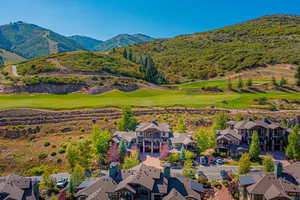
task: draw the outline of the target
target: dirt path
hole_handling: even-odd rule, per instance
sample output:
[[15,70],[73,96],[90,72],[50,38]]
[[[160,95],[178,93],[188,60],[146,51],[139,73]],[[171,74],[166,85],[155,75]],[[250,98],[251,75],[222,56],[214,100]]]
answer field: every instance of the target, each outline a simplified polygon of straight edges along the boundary
[[13,75],[14,76],[19,77],[18,72],[17,74],[17,69],[16,65],[12,65],[11,67],[11,71]]

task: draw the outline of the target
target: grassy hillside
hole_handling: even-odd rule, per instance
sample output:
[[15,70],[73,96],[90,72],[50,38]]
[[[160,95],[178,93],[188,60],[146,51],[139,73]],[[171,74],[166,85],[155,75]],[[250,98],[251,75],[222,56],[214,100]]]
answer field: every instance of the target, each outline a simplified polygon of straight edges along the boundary
[[[151,55],[160,71],[164,73],[167,79],[171,82],[180,82],[198,79],[206,79],[217,76],[222,76],[228,72],[238,72],[248,68],[254,68],[271,64],[283,63],[294,64],[300,64],[300,16],[284,15],[274,15],[263,17],[243,23],[226,27],[212,31],[180,36],[174,38],[157,40],[150,42],[138,44],[131,46],[134,56],[147,55]],[[117,52],[122,53],[122,48]]]
[[23,75],[37,75],[41,73],[58,72],[56,73],[62,72],[66,73],[67,72],[92,72],[99,73],[103,72],[112,73],[118,75],[130,76],[131,77],[142,78],[143,75],[139,72],[139,66],[136,64],[129,61],[121,56],[117,55],[111,55],[98,53],[86,52],[72,52],[66,53],[55,54],[48,56],[27,60],[16,65],[18,74]]
[[118,35],[95,46],[95,50],[101,51],[105,51],[110,50],[114,48],[122,47],[131,45],[139,43],[146,42],[154,40],[155,39],[151,37],[146,35],[140,34],[135,34],[131,35],[127,34],[122,34]]
[[73,40],[79,44],[83,47],[88,50],[93,51],[95,50],[95,46],[99,45],[99,44],[103,43],[103,41],[97,40],[93,38],[84,36],[76,35],[72,35],[74,36],[67,37]]
[[84,48],[74,41],[66,37],[44,28],[35,25],[22,22],[17,22],[9,24],[0,26],[0,48],[2,48],[12,52],[25,58],[31,58],[35,57],[48,55],[52,53],[64,52],[80,50],[84,50]]
[[20,62],[25,60],[26,59],[13,53],[3,49],[0,49],[0,57],[3,58],[4,64],[15,63]]

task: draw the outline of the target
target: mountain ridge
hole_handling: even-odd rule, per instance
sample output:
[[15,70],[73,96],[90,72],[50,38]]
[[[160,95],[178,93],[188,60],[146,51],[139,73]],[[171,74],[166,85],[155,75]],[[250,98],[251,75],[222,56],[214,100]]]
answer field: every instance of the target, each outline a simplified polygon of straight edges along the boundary
[[6,50],[21,56],[25,58],[31,58],[48,55],[52,53],[66,52],[69,51],[86,50],[75,42],[71,40],[64,36],[47,29],[34,24],[27,23],[20,21],[17,22],[8,24],[0,26],[0,47]]

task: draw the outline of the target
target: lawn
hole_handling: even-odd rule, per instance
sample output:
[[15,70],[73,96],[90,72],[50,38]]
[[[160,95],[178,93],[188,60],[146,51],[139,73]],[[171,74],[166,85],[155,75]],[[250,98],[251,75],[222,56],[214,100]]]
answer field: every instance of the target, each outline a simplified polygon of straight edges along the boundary
[[278,93],[280,92],[272,93],[236,93],[232,92],[226,93],[201,93],[200,91],[186,90],[178,91],[180,90],[137,90],[139,91],[129,92],[113,91],[98,95],[74,94],[57,95],[47,94],[32,94],[10,95],[0,95],[0,109],[17,108],[29,108],[52,109],[68,109],[91,108],[116,107],[129,106],[140,107],[155,106],[159,107],[176,106],[202,107],[211,106],[230,108],[247,108],[254,104],[254,99],[260,97],[265,97],[269,99],[300,99],[300,94],[292,93]]
[[[186,83],[174,85],[172,85],[178,88],[195,88],[212,87],[218,87],[219,89],[223,89],[228,88],[228,81],[224,80],[206,80],[202,81],[198,81]],[[262,84],[267,83],[272,81],[269,80],[253,80],[253,85],[258,84]],[[238,82],[237,80],[233,81],[232,82],[232,87],[233,87],[237,88]],[[246,80],[244,80],[244,84],[246,84]]]

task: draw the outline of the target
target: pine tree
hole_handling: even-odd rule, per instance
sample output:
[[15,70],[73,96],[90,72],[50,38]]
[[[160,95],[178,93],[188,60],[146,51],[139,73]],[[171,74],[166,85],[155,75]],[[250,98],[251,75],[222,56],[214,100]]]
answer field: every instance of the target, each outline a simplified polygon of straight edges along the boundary
[[289,134],[288,139],[288,144],[285,150],[285,152],[288,158],[291,159],[299,159],[300,157],[300,135],[298,133],[299,129],[296,125],[296,127],[294,127],[292,133]]
[[123,57],[127,59],[128,57],[127,49],[125,48],[124,47],[123,56]]
[[264,171],[269,172],[273,172],[274,170],[274,163],[271,156],[268,156],[264,158],[263,163],[263,167]]
[[183,162],[185,161],[185,150],[184,146],[181,147],[180,156],[180,161]]
[[278,85],[275,77],[273,75],[272,78],[272,84],[273,86],[277,86]]
[[280,79],[279,85],[280,87],[284,87],[287,83],[287,81],[288,80],[284,79],[284,77],[281,77],[281,81]]
[[178,121],[176,128],[176,132],[177,131],[180,133],[185,133],[187,129],[184,121],[181,117]]
[[297,70],[295,75],[296,81],[296,85],[299,86],[300,86],[300,65],[298,65]]
[[0,55],[0,66],[4,65],[4,60]]
[[129,49],[128,58],[128,60],[133,61],[133,53],[131,49]]
[[257,160],[259,159],[260,151],[261,153],[260,147],[258,133],[255,131],[254,131],[251,138],[251,142],[249,151],[250,159],[253,160]]
[[239,174],[245,174],[250,172],[251,168],[251,164],[250,157],[248,153],[246,153],[242,155],[239,162],[239,166],[238,170]]
[[127,151],[126,143],[124,139],[121,139],[120,143],[119,144],[119,148],[118,146],[119,152],[120,160],[123,161]]
[[130,107],[124,107],[122,111],[122,117],[117,123],[118,130],[123,131],[131,131],[135,130],[135,129],[137,125],[138,124],[136,118],[135,120],[134,115]]
[[231,79],[229,79],[227,85],[228,89],[231,90],[232,90],[232,84]]
[[251,87],[253,84],[251,77],[250,79],[248,79],[246,83],[247,87]]
[[69,186],[69,191],[71,195],[71,198],[74,197],[74,192],[75,194],[76,189],[79,185],[81,183],[85,180],[85,174],[84,170],[80,165],[76,165],[76,167],[74,169],[73,173],[71,174]]
[[244,83],[242,79],[240,77],[238,83],[238,88],[241,89],[243,89],[244,85]]

